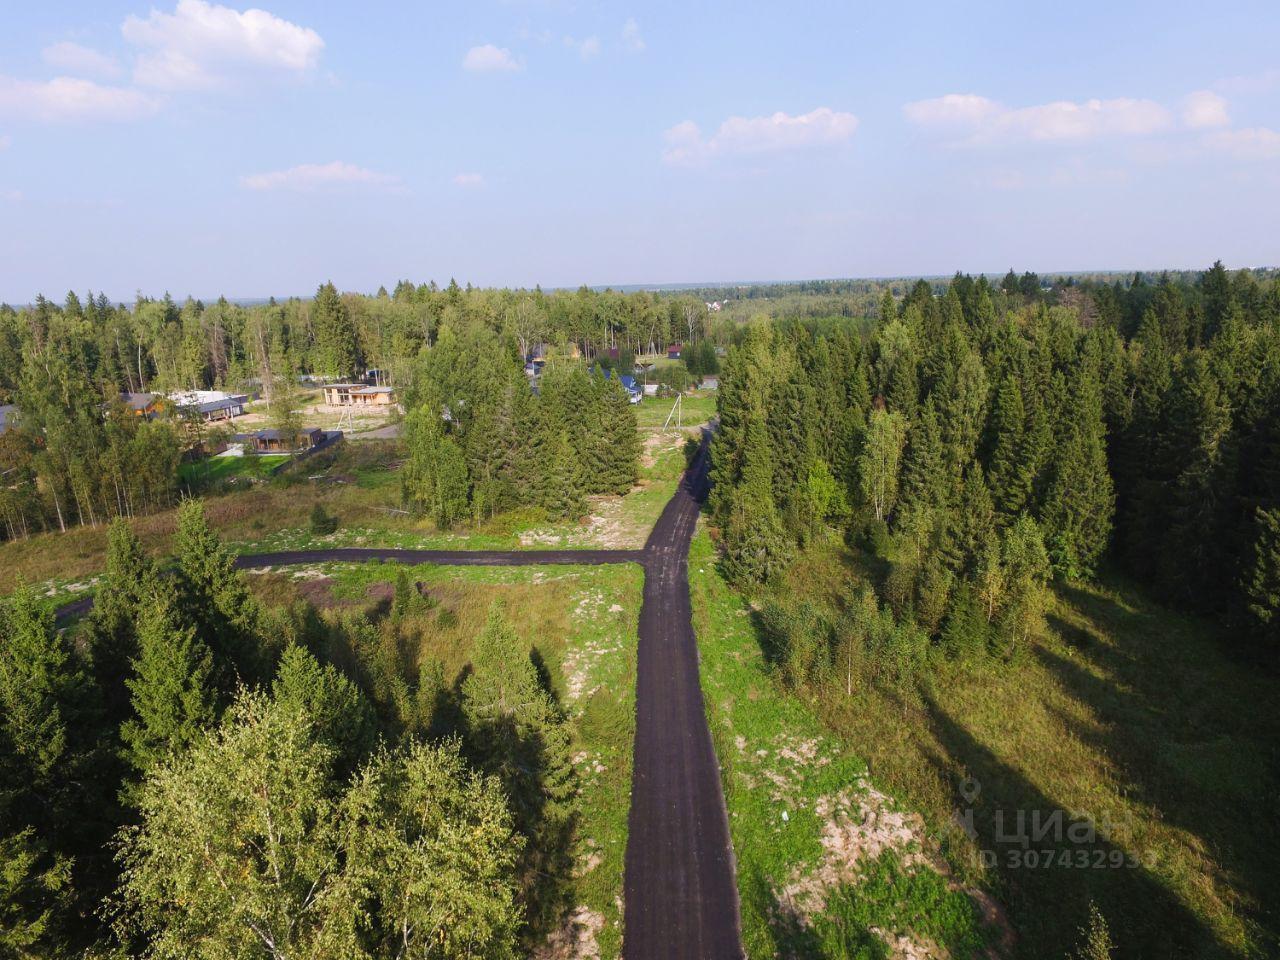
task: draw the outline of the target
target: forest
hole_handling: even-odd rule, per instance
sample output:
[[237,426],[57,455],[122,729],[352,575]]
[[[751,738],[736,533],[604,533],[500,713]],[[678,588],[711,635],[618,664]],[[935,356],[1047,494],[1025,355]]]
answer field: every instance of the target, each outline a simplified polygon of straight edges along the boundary
[[[190,299],[180,307],[166,298],[114,306],[104,297],[68,295],[61,308],[42,298],[29,308],[0,307],[0,405],[15,405],[17,427],[0,433],[0,538],[21,537],[74,524],[96,524],[169,506],[182,494],[177,468],[194,435],[178,418],[145,420],[132,415],[119,399],[124,392],[225,388],[261,396],[275,427],[296,430],[299,381],[345,380],[374,368],[385,371],[410,400],[454,405],[445,431],[467,446],[469,487],[465,512],[487,517],[529,487],[512,481],[533,450],[560,443],[562,431],[570,443],[589,446],[587,425],[570,421],[536,428],[527,419],[535,409],[586,416],[580,403],[593,393],[592,409],[617,408],[617,393],[570,375],[562,387],[550,387],[551,400],[540,407],[526,401],[523,361],[538,343],[575,344],[587,356],[609,365],[611,347],[623,358],[642,350],[663,349],[667,343],[705,338],[707,311],[701,301],[582,289],[574,293],[465,289],[400,283],[392,295],[341,294],[327,283],[311,299],[242,307],[223,300],[208,305]],[[574,490],[534,490],[529,496],[565,515],[578,497],[621,484],[626,465],[591,472],[592,483]],[[508,436],[505,451],[483,450],[466,438],[477,416],[482,429],[516,430],[527,449],[520,457],[514,451],[515,439]],[[447,508],[432,504],[431,478],[416,477],[410,500],[440,517],[454,517],[459,498],[450,494]],[[625,460],[629,435],[602,440],[605,449],[587,453],[587,463],[611,456],[611,449]],[[444,373],[446,363],[464,362],[489,378],[482,383]],[[437,442],[432,429],[413,430],[417,449],[426,449]],[[482,403],[463,408],[467,400],[483,395]],[[432,350],[446,330],[444,351]],[[483,418],[501,416],[502,426]]]
[[123,518],[111,522],[108,562],[92,614],[71,632],[55,628],[52,613],[26,588],[3,601],[0,615],[0,839],[5,865],[0,885],[0,950],[6,956],[106,956],[515,957],[540,940],[564,910],[578,792],[566,713],[548,687],[537,657],[496,604],[471,646],[468,670],[455,680],[438,659],[407,655],[446,616],[399,570],[389,602],[378,614],[262,602],[210,527],[200,500],[180,507],[173,561],[147,555]]
[[[754,326],[724,364],[712,510],[723,532],[726,569],[740,582],[761,582],[785,567],[810,536],[833,522],[883,564],[883,575],[855,631],[894,664],[919,662],[934,645],[953,655],[1007,655],[1039,622],[1048,581],[1089,579],[1104,561],[1118,563],[1172,604],[1229,617],[1275,652],[1280,599],[1280,285],[1216,265],[1193,283],[1159,280],[1071,287],[1068,307],[1009,277],[997,290],[982,277],[956,276],[940,297],[922,280],[899,300],[886,291],[869,337],[849,323],[796,321]],[[833,653],[801,644],[786,653],[800,675],[821,668]]]

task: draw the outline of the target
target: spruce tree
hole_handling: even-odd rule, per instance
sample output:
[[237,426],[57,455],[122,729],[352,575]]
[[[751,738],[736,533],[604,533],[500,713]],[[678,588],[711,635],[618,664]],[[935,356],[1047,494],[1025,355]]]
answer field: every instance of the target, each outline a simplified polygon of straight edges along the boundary
[[217,717],[216,691],[212,685],[213,663],[209,650],[197,636],[194,626],[183,623],[171,601],[157,596],[143,606],[138,625],[138,654],[133,662],[134,673],[128,682],[134,716],[121,726],[125,760],[143,777],[171,752],[183,750],[197,739]]
[[95,594],[94,605],[89,624],[89,648],[95,679],[101,691],[108,718],[118,725],[129,714],[129,692],[126,685],[131,663],[138,653],[137,625],[142,609],[150,597],[159,587],[155,565],[146,555],[138,538],[124,518],[115,518],[109,528],[105,569]]
[[603,493],[626,494],[636,482],[640,456],[641,444],[634,408],[621,384],[612,379],[604,382],[601,413],[603,424],[601,442],[604,453],[598,486]]
[[1105,432],[1096,380],[1091,380],[1086,370],[1076,386],[1074,401],[1064,424],[1065,435],[1054,450],[1041,515],[1055,572],[1070,579],[1090,576],[1109,542],[1114,505],[1114,492],[1106,457]]
[[272,696],[276,703],[305,714],[314,724],[314,736],[333,751],[335,770],[340,777],[347,777],[366,759],[378,739],[376,717],[368,701],[358,687],[331,664],[322,665],[301,646],[292,645],[283,653],[272,688]]
[[463,683],[462,704],[467,723],[469,746],[485,772],[495,775],[505,787],[517,829],[529,840],[520,869],[530,909],[529,921],[535,930],[544,930],[562,907],[572,864],[569,854],[576,808],[577,786],[571,758],[571,740],[564,715],[542,687],[527,644],[520,639],[497,603],[471,650],[472,673]]
[[1003,520],[1015,517],[1026,507],[1031,490],[1026,473],[1018,468],[1024,452],[1026,417],[1021,390],[1015,377],[1010,373],[1003,379],[997,392],[990,423],[991,439],[991,452],[987,474],[993,500]]
[[1280,509],[1258,510],[1256,512],[1256,537],[1253,547],[1252,562],[1244,585],[1248,611],[1259,634],[1264,638],[1274,651],[1280,638]]
[[771,454],[767,433],[759,421],[753,420],[748,424],[742,458],[743,465],[741,482],[732,488],[727,499],[723,501],[722,528],[724,551],[724,569],[728,578],[740,583],[761,583],[779,571],[789,562],[793,546],[784,528],[773,494]]
[[358,356],[355,328],[346,305],[342,300],[333,284],[329,282],[320,286],[312,303],[311,318],[316,340],[316,362],[312,365],[319,373],[344,379],[351,377],[356,372]]
[[177,556],[177,587],[180,610],[196,625],[197,636],[209,650],[213,659],[212,683],[224,694],[230,694],[239,682],[251,682],[264,678],[269,657],[262,643],[261,612],[241,573],[235,569],[234,556],[221,542],[210,526],[201,500],[186,500],[179,508],[175,544]]

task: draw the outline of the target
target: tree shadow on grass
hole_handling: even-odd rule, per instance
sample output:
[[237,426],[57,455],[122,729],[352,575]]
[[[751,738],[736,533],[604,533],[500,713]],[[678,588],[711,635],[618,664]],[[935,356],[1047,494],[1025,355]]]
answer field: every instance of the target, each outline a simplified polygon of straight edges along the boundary
[[[1280,893],[1275,882],[1280,843],[1275,826],[1277,794],[1280,784],[1276,769],[1274,740],[1220,721],[1212,708],[1198,710],[1192,703],[1196,695],[1182,697],[1164,687],[1114,683],[1093,673],[1087,665],[1045,647],[1034,650],[1043,667],[1075,698],[1088,706],[1095,724],[1055,709],[1057,720],[1077,738],[1117,764],[1129,798],[1157,810],[1161,821],[1188,832],[1222,873],[1222,879],[1241,894],[1243,902],[1236,907],[1269,938],[1274,950],[1280,913]],[[1115,656],[1104,644],[1092,644],[1087,658],[1105,669],[1116,667]],[[1232,696],[1228,690],[1198,696]]]
[[976,831],[976,842],[999,876],[1000,894],[1018,938],[1017,955],[1037,960],[1064,955],[1078,941],[1078,930],[1086,920],[1091,900],[1097,904],[1108,920],[1116,942],[1118,958],[1169,958],[1173,960],[1217,960],[1238,955],[1227,946],[1142,864],[1108,839],[1105,822],[1093,822],[1074,816],[991,751],[926,693],[923,698],[935,737],[946,753],[949,764],[938,769],[943,779],[951,779],[950,769],[966,769],[970,779],[953,787],[956,813]]

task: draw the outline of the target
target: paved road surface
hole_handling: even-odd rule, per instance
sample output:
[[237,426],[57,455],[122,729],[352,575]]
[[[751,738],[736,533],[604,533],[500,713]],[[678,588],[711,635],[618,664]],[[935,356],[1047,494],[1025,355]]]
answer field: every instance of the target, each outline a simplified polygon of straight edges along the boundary
[[[237,568],[252,569],[305,563],[392,560],[410,564],[491,565],[643,563],[645,578],[639,633],[636,726],[628,844],[624,877],[625,960],[737,960],[742,957],[734,863],[718,766],[705,715],[698,674],[698,654],[692,624],[686,561],[700,506],[708,488],[706,445],[653,529],[644,550],[459,551],[340,548],[243,555],[236,559]],[[58,619],[89,612],[91,596],[60,607]]]
[[698,654],[692,625],[687,554],[707,485],[706,446],[661,516],[646,545],[644,598],[640,618],[636,728],[624,895],[625,913],[624,956],[630,960],[732,960],[742,957],[735,872],[719,770],[705,714],[698,673]]

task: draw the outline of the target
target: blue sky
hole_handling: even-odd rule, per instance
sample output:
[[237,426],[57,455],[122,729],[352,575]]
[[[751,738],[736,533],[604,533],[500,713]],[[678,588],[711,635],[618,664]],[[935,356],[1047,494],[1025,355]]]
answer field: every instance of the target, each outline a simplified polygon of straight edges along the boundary
[[94,289],[125,300],[135,293],[243,297],[308,293],[322,280],[365,292],[403,277],[507,285],[619,284],[1021,270],[1119,269],[1280,263],[1280,9],[1274,0],[1038,3],[663,3],[515,0],[463,3],[263,1],[260,9],[195,0],[5,0],[0,32],[0,301]]

